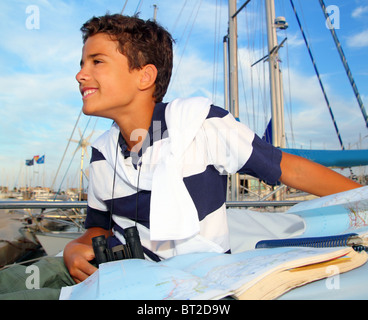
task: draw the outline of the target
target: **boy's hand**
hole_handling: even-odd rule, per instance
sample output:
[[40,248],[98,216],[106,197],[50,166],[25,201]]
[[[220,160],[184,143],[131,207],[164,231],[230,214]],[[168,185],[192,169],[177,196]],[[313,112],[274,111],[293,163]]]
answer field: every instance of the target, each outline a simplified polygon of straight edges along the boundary
[[64,258],[64,262],[69,271],[70,274],[76,283],[82,282],[91,275],[98,269],[89,262],[95,258],[95,257],[92,245],[92,238],[96,236],[104,235],[107,237],[111,235],[111,231],[96,227],[94,228],[87,229],[85,233],[80,237],[68,243],[65,247],[63,256]]
[[79,283],[85,280],[98,269],[92,265],[89,261],[93,260],[95,256],[91,245],[75,242],[71,242],[65,247],[64,254],[64,260],[65,264],[68,269],[70,274],[76,283]]

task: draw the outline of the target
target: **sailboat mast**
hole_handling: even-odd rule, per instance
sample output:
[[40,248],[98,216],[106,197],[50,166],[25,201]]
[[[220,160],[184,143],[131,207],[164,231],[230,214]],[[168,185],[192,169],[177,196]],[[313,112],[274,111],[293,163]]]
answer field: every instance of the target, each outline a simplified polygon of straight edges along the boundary
[[272,123],[272,143],[274,146],[284,148],[285,146],[285,138],[284,115],[283,89],[282,86],[282,74],[279,66],[278,51],[278,44],[275,23],[275,9],[274,0],[265,0],[267,23],[268,46],[269,56],[270,87],[271,99]]
[[229,110],[237,120],[239,117],[239,103],[238,80],[238,55],[237,32],[237,18],[235,14],[237,10],[236,9],[236,0],[229,0],[229,74],[230,72],[229,81],[229,87],[230,101]]
[[224,106],[225,110],[229,111],[229,94],[228,79],[229,75],[228,66],[229,63],[228,58],[228,36],[226,35],[223,40],[223,52],[224,58],[223,56],[224,66]]
[[[237,11],[236,6],[236,0],[229,0],[229,23],[228,38],[229,46],[228,44],[229,56],[229,110],[233,115],[236,119],[239,119],[239,101],[238,78],[238,56],[237,33],[237,19],[236,15]],[[230,177],[231,193],[231,200],[236,202],[239,198],[239,183],[240,181],[239,174],[235,174]]]

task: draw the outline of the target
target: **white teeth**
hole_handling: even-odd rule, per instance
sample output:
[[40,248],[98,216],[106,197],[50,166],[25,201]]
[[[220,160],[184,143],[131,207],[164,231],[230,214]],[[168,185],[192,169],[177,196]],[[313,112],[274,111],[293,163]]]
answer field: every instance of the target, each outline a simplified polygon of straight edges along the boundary
[[97,90],[94,89],[90,89],[92,90],[87,90],[83,92],[83,97],[84,97],[95,92]]

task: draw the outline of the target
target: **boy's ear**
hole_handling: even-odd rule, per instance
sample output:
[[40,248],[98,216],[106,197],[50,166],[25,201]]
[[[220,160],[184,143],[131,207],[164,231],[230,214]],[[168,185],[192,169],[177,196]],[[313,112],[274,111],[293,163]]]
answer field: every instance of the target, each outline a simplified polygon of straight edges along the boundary
[[155,83],[157,76],[157,68],[152,64],[146,64],[140,71],[141,75],[140,82],[140,89],[143,90],[147,89],[155,85]]

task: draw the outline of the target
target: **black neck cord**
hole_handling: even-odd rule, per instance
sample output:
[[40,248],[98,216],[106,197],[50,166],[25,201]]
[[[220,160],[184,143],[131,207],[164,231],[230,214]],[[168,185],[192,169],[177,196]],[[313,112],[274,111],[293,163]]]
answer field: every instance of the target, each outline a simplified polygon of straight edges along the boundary
[[[112,190],[112,196],[110,209],[110,213],[109,230],[112,229],[112,218],[114,207],[114,195],[115,191],[116,171],[118,154],[119,146],[119,139],[118,137],[116,148],[115,160],[114,169],[113,179]],[[137,164],[138,174],[137,181],[136,194],[137,192],[136,199],[136,205],[135,222],[135,226],[137,226],[138,214],[138,208],[139,188],[139,184],[142,162],[139,163],[139,160]]]
[[139,186],[140,176],[142,164],[142,162],[140,162],[140,165],[138,162],[137,166],[139,166],[138,171],[137,183],[136,194],[136,211],[135,222],[135,226],[137,226],[138,214],[138,206],[139,190]]
[[112,229],[112,218],[114,207],[114,194],[115,190],[116,172],[117,161],[119,144],[119,139],[118,137],[116,148],[115,160],[114,169],[113,179],[112,190],[112,196],[110,210],[110,217],[109,226],[109,230]]

